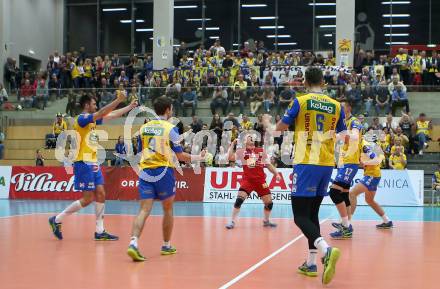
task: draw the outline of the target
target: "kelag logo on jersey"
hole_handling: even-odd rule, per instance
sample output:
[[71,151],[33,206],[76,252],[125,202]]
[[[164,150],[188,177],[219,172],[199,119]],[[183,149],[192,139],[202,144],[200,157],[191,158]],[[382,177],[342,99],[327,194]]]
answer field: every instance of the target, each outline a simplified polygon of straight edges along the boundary
[[143,135],[152,136],[163,136],[164,132],[164,130],[163,128],[155,127],[145,127],[143,131]]
[[320,102],[312,99],[308,99],[310,100],[307,100],[307,109],[330,114],[335,114],[336,109],[336,105],[332,103],[330,103]]

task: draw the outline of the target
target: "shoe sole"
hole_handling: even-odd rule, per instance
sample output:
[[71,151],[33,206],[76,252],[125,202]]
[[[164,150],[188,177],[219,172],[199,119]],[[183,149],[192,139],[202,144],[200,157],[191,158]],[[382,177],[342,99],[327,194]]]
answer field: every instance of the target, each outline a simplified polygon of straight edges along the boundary
[[318,275],[318,273],[316,272],[303,272],[305,271],[298,270],[297,273],[308,277],[317,277]]
[[394,227],[376,227],[377,229],[382,230],[389,230],[393,228]]
[[332,252],[329,258],[329,260],[328,264],[325,269],[322,278],[322,283],[326,285],[327,284],[329,284],[332,280],[335,274],[335,267],[338,260],[340,256],[340,250],[337,248],[332,248]]
[[225,226],[226,229],[231,230],[235,228],[233,227],[231,227]]
[[173,255],[177,253],[177,250],[173,252],[161,251],[161,255],[165,255],[163,256],[169,255]]
[[330,239],[337,240],[348,240],[352,239],[352,236],[348,237],[335,237],[329,236],[332,238]]
[[99,239],[95,238],[94,240],[97,241],[118,241],[119,239],[120,238],[114,239]]
[[132,249],[128,249],[127,251],[127,255],[132,258],[133,261],[136,262],[141,262],[146,261],[146,258],[140,256]]

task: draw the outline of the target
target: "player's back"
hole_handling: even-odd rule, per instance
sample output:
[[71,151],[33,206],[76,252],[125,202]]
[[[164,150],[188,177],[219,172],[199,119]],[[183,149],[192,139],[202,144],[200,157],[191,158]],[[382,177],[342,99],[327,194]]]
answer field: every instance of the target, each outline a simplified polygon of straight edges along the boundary
[[334,166],[335,162],[334,158],[335,136],[335,131],[344,130],[343,119],[343,114],[340,103],[324,94],[318,93],[310,93],[305,95],[301,96],[296,99],[298,108],[297,114],[295,120],[295,151],[294,164],[308,164],[324,166]]
[[141,169],[151,169],[161,167],[174,167],[172,149],[173,144],[172,142],[174,130],[174,125],[167,121],[163,120],[153,120],[143,125],[140,129],[140,149],[142,149],[142,155],[140,165]]

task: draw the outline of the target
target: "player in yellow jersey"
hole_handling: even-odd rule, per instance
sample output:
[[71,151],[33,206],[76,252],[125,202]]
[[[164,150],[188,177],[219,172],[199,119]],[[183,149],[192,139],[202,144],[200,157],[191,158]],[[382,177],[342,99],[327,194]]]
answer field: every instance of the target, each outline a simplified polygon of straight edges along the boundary
[[165,97],[159,97],[154,104],[154,110],[159,118],[146,123],[140,129],[140,134],[139,149],[142,153],[140,164],[141,172],[139,178],[139,184],[140,210],[133,223],[131,239],[127,253],[134,261],[144,261],[147,259],[138,251],[138,239],[142,232],[145,222],[149,215],[153,205],[154,199],[159,199],[162,203],[164,213],[163,222],[163,237],[164,243],[161,249],[161,255],[170,255],[176,253],[176,249],[170,245],[170,241],[173,227],[173,207],[175,192],[174,164],[173,160],[174,152],[178,160],[187,162],[194,161],[203,161],[205,153],[204,151],[199,155],[192,155],[185,153],[180,145],[180,137],[177,128],[172,124],[168,120],[172,117],[173,109],[171,100]]
[[322,277],[322,282],[327,285],[334,276],[336,263],[340,255],[339,248],[330,247],[320,234],[319,210],[323,197],[327,195],[327,191],[335,161],[334,152],[336,133],[346,131],[345,115],[340,103],[323,94],[322,89],[324,84],[322,70],[316,67],[309,67],[305,73],[305,85],[309,92],[295,99],[290,105],[281,121],[276,125],[276,130],[282,132],[288,129],[291,124],[295,123],[295,154],[293,168],[293,182],[291,200],[295,223],[301,230],[308,240],[309,248],[309,255],[307,261],[297,269],[299,273],[309,276],[317,276],[316,257],[319,251],[323,257],[324,271]]
[[333,226],[339,230],[330,234],[333,239],[347,239],[352,238],[353,229],[350,223],[351,216],[351,212],[349,196],[349,190],[353,180],[358,170],[360,156],[359,145],[361,138],[362,125],[358,119],[352,115],[352,105],[348,102],[344,102],[342,103],[345,114],[345,119],[348,132],[345,139],[345,143],[341,152],[342,156],[342,163],[339,163],[336,177],[332,182],[329,193],[330,196],[337,208],[341,218],[341,223],[332,223]]
[[[365,202],[382,218],[383,222],[375,227],[381,229],[389,229],[393,227],[393,223],[387,216],[382,208],[374,199],[381,177],[381,163],[385,155],[375,153],[375,148],[377,139],[376,135],[369,135],[364,137],[361,147],[361,163],[364,168],[364,176],[350,191],[351,212],[353,216],[356,209],[357,202],[357,198],[360,194],[365,193]],[[368,143],[365,139],[369,139]]]
[[79,150],[73,167],[74,171],[74,189],[82,191],[83,195],[81,199],[72,203],[59,214],[48,219],[53,233],[59,240],[63,239],[61,228],[61,223],[65,217],[74,213],[87,206],[95,200],[96,228],[94,237],[96,241],[113,240],[118,240],[118,237],[107,233],[104,229],[103,217],[105,208],[105,199],[104,182],[97,156],[98,143],[98,137],[96,131],[96,126],[102,124],[103,120],[113,119],[119,117],[128,112],[138,104],[135,102],[118,110],[113,111],[119,104],[125,100],[125,94],[120,94],[115,100],[98,111],[95,99],[88,95],[81,96],[80,102],[83,112],[75,119],[74,128],[76,132],[76,147]]

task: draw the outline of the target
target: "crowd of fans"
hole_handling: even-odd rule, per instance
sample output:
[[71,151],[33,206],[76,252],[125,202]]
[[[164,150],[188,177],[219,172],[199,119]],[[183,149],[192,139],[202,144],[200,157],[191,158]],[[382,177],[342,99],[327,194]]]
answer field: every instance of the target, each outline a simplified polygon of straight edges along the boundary
[[[353,103],[355,112],[367,115],[395,113],[399,107],[405,107],[405,112],[409,112],[407,85],[439,85],[439,74],[440,58],[435,50],[428,56],[425,51],[412,50],[410,54],[406,49],[400,49],[397,55],[377,55],[372,51],[356,50],[353,68],[351,72],[345,68],[336,73],[324,67],[336,66],[334,54],[330,51],[327,55],[315,54],[309,51],[288,51],[272,52],[267,50],[262,40],[251,46],[246,41],[241,50],[234,52],[226,52],[217,39],[208,50],[202,45],[193,51],[189,50],[183,42],[174,51],[174,66],[160,71],[153,71],[153,57],[148,54],[131,56],[125,59],[117,54],[91,57],[83,46],[78,51],[68,52],[62,55],[56,51],[50,56],[45,70],[33,75],[29,72],[20,73],[14,59],[8,57],[5,67],[5,79],[10,92],[14,93],[18,90],[18,97],[23,107],[37,107],[43,109],[47,106],[48,100],[60,98],[66,95],[70,98],[65,112],[72,115],[76,113],[76,103],[82,94],[87,93],[93,94],[101,105],[108,103],[118,91],[126,91],[128,103],[135,97],[143,103],[148,99],[152,100],[164,94],[173,99],[176,112],[180,115],[186,116],[188,108],[194,115],[198,100],[211,99],[211,109],[213,113],[218,109],[226,116],[234,107],[238,107],[241,113],[257,114],[258,110],[262,109],[266,112],[283,110],[296,95],[303,92],[302,84],[303,78],[301,70],[291,71],[288,66],[300,66],[319,65],[323,67],[328,93],[337,100],[346,99]],[[0,103],[8,99],[6,91],[0,86]],[[270,68],[279,68],[286,69],[276,78]]]

